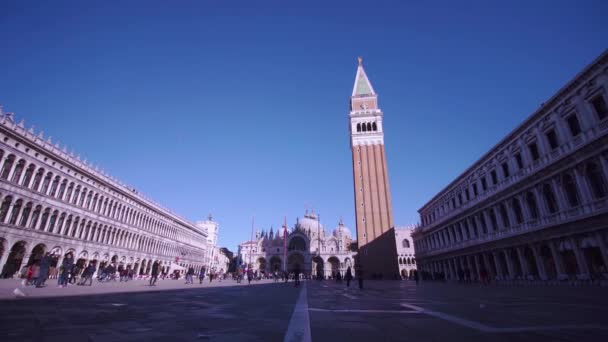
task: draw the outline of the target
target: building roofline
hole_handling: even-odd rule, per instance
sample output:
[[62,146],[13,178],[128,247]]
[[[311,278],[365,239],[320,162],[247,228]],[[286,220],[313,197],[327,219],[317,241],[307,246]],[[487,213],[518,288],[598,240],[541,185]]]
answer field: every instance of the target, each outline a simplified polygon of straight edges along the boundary
[[575,75],[572,79],[563,86],[538,109],[510,132],[496,144],[492,147],[470,166],[422,206],[418,210],[418,214],[451,189],[455,185],[461,181],[472,171],[487,161],[487,159],[501,147],[506,144],[532,122],[539,117],[545,114],[547,110],[553,106],[574,87],[579,85],[578,83],[592,71],[596,67],[603,63],[608,62],[608,49],[606,49],[596,58],[581,71]]

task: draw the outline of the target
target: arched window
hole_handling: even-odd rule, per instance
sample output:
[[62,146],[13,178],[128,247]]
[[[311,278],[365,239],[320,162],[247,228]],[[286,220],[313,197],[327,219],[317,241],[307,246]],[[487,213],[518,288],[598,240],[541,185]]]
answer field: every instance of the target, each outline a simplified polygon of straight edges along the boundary
[[512,205],[515,216],[516,223],[519,224],[523,222],[523,215],[521,206],[519,200],[516,198],[515,197],[512,201]]
[[402,244],[403,248],[410,248],[410,243],[408,239],[403,239]]
[[373,122],[372,125],[372,131],[377,131],[377,126],[376,122]]
[[67,184],[67,179],[64,179],[64,180],[61,184],[59,188],[59,189],[58,193],[57,198],[62,199],[65,192],[65,191]]
[[39,230],[43,230],[45,227],[49,218],[50,214],[50,208],[46,208],[44,212],[41,219],[40,225],[38,228]]
[[9,222],[9,224],[14,225],[16,225],[18,219],[19,211],[20,211],[23,204],[23,201],[21,200],[17,200],[13,207],[13,208]]
[[67,202],[69,202],[72,195],[72,193],[74,188],[74,184],[75,183],[71,182],[68,187],[65,198],[63,199]]
[[53,178],[53,174],[52,172],[48,172],[42,184],[40,191],[42,194],[46,193],[48,189],[51,182],[52,176]]
[[6,218],[6,216],[10,207],[10,205],[13,199],[11,196],[7,196],[2,203],[2,204],[0,207],[0,222],[4,222]]
[[579,200],[577,188],[576,184],[573,178],[570,174],[564,174],[562,178],[562,184],[567,196],[568,202],[571,207],[574,207],[579,205]]
[[49,227],[48,231],[51,233],[53,233],[54,232],[56,220],[57,220],[58,212],[59,211],[55,210],[52,215],[50,219]]
[[15,156],[11,154],[7,158],[0,173],[0,177],[3,179],[8,179],[9,175],[10,172],[15,160]]
[[556,200],[552,189],[550,185],[548,184],[544,184],[542,190],[545,202],[550,213],[554,213],[558,211],[558,208]]
[[22,183],[21,185],[23,186],[27,186],[31,180],[32,177],[35,169],[35,165],[34,164],[30,164],[27,169]]
[[538,208],[534,194],[531,192],[527,192],[526,197],[526,202],[532,219],[538,219],[539,215]]
[[60,180],[60,176],[56,176],[52,184],[51,183],[51,188],[49,194],[49,195],[54,197],[56,193],[58,185]]
[[367,125],[367,131],[372,131],[372,128],[371,123],[368,122]]
[[367,127],[365,123],[363,123],[362,126],[362,132],[366,132],[367,131]]
[[34,178],[34,179],[31,190],[37,191],[42,181],[42,179],[44,175],[45,170],[43,169],[39,169]]
[[81,189],[80,185],[78,185],[74,193],[72,201],[72,204],[77,204],[78,199],[80,194]]
[[32,202],[28,202],[26,206],[23,211],[22,216],[19,223],[19,226],[24,227],[25,227],[33,206]]
[[20,177],[25,167],[26,161],[23,159],[21,159],[18,163],[13,174],[13,176],[11,180],[11,182],[18,183]]
[[36,228],[35,226],[40,215],[42,209],[41,205],[37,205],[32,215],[29,228],[35,229]]
[[359,122],[356,127],[356,131],[359,132],[361,132],[361,125]]
[[586,165],[586,177],[595,198],[600,198],[605,197],[608,191],[606,181],[598,164],[591,162]]

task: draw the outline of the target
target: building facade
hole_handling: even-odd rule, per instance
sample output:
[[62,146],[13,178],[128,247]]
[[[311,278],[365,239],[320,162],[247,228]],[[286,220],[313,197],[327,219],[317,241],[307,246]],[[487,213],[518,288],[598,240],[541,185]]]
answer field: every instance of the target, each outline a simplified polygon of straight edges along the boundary
[[215,272],[226,271],[227,268],[218,267],[220,255],[219,257],[218,237],[219,233],[219,223],[213,219],[212,215],[210,213],[206,220],[198,221],[195,224],[199,230],[201,230],[207,237],[207,247],[206,251],[207,255],[206,258],[207,262],[205,270],[206,269],[207,273],[211,272]]
[[60,264],[65,255],[72,254],[76,263],[81,267],[93,260],[102,265],[112,263],[132,268],[137,276],[149,274],[154,263],[159,263],[162,271],[192,267],[199,269],[207,263],[207,235],[193,224],[141,195],[138,191],[116,180],[52,142],[50,137],[45,139],[41,133],[35,134],[33,129],[25,129],[23,122],[16,124],[11,113],[4,114],[0,111],[0,266],[3,278],[17,275],[28,265],[40,259],[46,251],[56,255],[55,262]]
[[286,270],[291,273],[297,268],[306,275],[314,277],[321,276],[328,278],[334,276],[338,273],[344,276],[347,268],[351,266],[351,271],[354,275],[354,258],[356,253],[351,250],[352,239],[350,230],[340,221],[338,225],[329,235],[315,213],[306,212],[303,219],[298,219],[293,229],[284,228],[276,232],[272,229],[268,232],[263,231],[256,233],[254,241],[247,241],[238,246],[238,264],[248,266],[259,273],[267,273]]
[[495,279],[585,280],[606,278],[608,261],[607,239],[608,235],[608,68],[608,52],[604,52],[527,119],[419,210],[421,225],[413,234],[419,270],[423,270],[427,275],[452,279],[489,277]]
[[381,275],[391,277],[398,272],[398,267],[395,262],[396,257],[394,229],[389,182],[384,144],[383,113],[379,108],[377,96],[369,80],[363,67],[360,57],[350,102],[350,111],[349,116],[352,158],[357,238],[359,250],[358,256],[361,265],[365,270],[365,276]]
[[402,279],[409,279],[413,278],[416,267],[415,251],[412,236],[411,237],[414,227],[397,227],[395,230],[395,235],[397,252],[397,256],[399,268],[399,274]]

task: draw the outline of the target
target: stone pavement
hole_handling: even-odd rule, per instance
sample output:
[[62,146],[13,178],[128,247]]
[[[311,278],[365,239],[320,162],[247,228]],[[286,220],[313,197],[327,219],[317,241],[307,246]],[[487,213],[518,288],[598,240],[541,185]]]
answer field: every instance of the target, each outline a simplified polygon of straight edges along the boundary
[[[50,288],[26,298],[0,301],[0,329],[3,341],[57,340],[80,341],[201,341],[438,341],[591,341],[608,340],[608,297],[603,287],[513,287],[425,283],[418,286],[408,281],[366,281],[364,291],[331,281],[305,281],[301,290],[293,287],[292,283],[255,282],[250,285],[238,285],[231,281],[200,285],[184,285],[182,281],[164,280],[154,289],[138,281],[122,287],[115,284],[100,284],[84,290],[74,287],[64,289]],[[99,291],[112,293],[92,294]],[[35,298],[39,295],[52,298]]]
[[[95,279],[92,286],[84,286],[70,285],[66,288],[58,288],[56,279],[48,279],[44,288],[36,288],[32,286],[21,286],[21,279],[0,279],[0,299],[12,299],[16,297],[13,292],[16,287],[25,293],[27,297],[37,298],[38,297],[50,297],[112,293],[127,292],[135,292],[156,291],[174,289],[188,289],[200,287],[210,287],[232,286],[237,285],[234,281],[230,280],[219,281],[215,280],[210,283],[206,277],[202,285],[200,285],[197,279],[193,285],[186,285],[184,279],[175,280],[167,279],[163,280],[159,278],[154,287],[149,286],[149,280],[134,280],[127,282],[114,281],[105,283],[100,283]],[[265,280],[257,283],[271,282]],[[245,280],[242,284],[246,284]]]

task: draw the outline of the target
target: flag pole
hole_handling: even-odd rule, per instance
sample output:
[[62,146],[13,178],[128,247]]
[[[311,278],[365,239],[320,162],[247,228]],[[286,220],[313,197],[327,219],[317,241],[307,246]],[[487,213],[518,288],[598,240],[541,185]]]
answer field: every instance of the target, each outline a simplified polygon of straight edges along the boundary
[[251,236],[250,242],[251,240],[252,245],[250,245],[249,256],[249,264],[247,268],[249,270],[252,265],[251,266],[252,261],[253,245],[253,232],[254,228],[255,216],[252,216]]
[[286,256],[286,247],[287,229],[286,216],[284,216],[284,226],[283,224],[284,232],[283,230],[284,238],[284,250],[283,267],[283,271],[285,272],[287,271],[286,266],[286,261],[287,263]]

